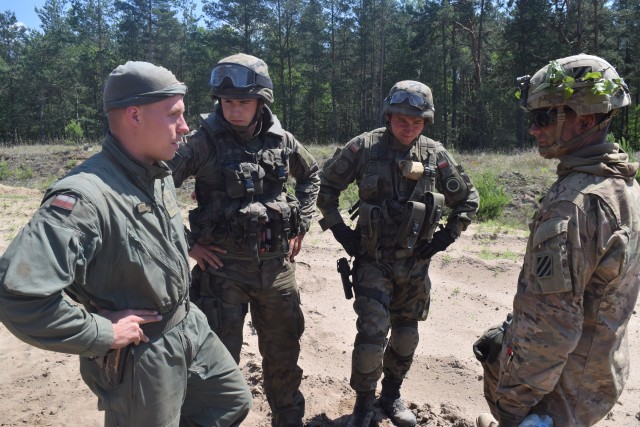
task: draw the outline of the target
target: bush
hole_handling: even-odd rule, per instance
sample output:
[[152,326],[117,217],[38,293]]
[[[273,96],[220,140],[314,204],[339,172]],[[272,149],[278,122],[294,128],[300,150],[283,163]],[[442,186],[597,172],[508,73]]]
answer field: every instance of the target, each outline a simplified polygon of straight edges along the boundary
[[491,172],[485,172],[478,178],[471,178],[480,196],[480,205],[476,217],[477,220],[482,221],[496,219],[501,216],[506,205],[510,203],[511,199],[506,192],[504,187],[498,183],[496,175]]
[[72,145],[80,140],[84,137],[84,133],[79,121],[75,120],[71,120],[65,127],[65,136],[70,139],[70,142],[65,142],[66,145]]

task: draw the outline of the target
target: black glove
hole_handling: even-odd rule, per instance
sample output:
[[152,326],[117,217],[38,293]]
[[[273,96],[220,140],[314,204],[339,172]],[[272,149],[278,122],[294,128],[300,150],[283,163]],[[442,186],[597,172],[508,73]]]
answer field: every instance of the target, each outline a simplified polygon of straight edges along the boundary
[[500,325],[491,328],[484,332],[482,336],[473,344],[473,350],[477,360],[481,362],[485,362],[491,364],[496,360],[501,352],[504,335],[504,328]]
[[359,250],[360,242],[360,234],[350,228],[343,222],[336,224],[330,228],[333,234],[335,239],[343,246],[348,255],[353,256],[357,255]]
[[436,253],[446,250],[455,240],[455,238],[449,229],[444,228],[435,232],[431,241],[427,244],[420,248],[417,254],[420,258],[427,259],[432,258]]

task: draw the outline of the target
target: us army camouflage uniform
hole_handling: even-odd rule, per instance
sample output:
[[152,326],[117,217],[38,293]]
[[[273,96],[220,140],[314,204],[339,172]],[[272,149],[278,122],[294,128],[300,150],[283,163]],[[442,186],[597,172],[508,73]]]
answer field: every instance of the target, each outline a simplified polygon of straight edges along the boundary
[[635,180],[638,164],[628,162],[628,156],[614,144],[599,144],[584,149],[562,159],[558,167],[558,179],[544,198],[530,225],[531,232],[515,298],[512,324],[508,327],[499,358],[492,364],[484,363],[486,397],[494,415],[499,416],[496,405],[503,411],[523,419],[528,413],[549,414],[557,427],[591,426],[603,418],[613,407],[622,391],[629,372],[629,358],[626,335],[627,324],[634,309],[640,284],[640,188]]
[[[258,334],[259,347],[263,360],[264,389],[274,416],[274,425],[291,425],[301,422],[304,412],[304,399],[299,390],[303,370],[297,365],[300,348],[299,340],[304,330],[304,322],[295,275],[295,264],[286,259],[289,238],[308,231],[316,200],[319,182],[318,166],[308,151],[289,133],[285,131],[267,106],[263,106],[260,135],[245,143],[231,130],[219,104],[213,114],[204,117],[200,129],[188,137],[188,142],[180,147],[171,165],[178,188],[189,176],[195,176],[195,191],[198,207],[189,213],[190,226],[193,240],[203,244],[216,244],[227,251],[218,255],[225,265],[218,270],[210,266],[204,273],[197,265],[193,271],[192,299],[206,314],[212,327],[238,363],[243,340],[243,325],[249,305],[252,323]],[[289,176],[296,180],[295,195],[286,193],[285,184]]]
[[[338,210],[340,193],[355,181],[359,189],[360,208],[358,227],[362,236],[359,253],[355,261],[354,284],[355,296],[354,309],[358,317],[357,330],[352,359],[351,387],[358,392],[374,390],[383,370],[386,378],[394,378],[401,381],[409,370],[418,341],[418,321],[426,320],[429,311],[431,283],[428,274],[430,260],[415,256],[413,250],[401,246],[397,240],[403,210],[409,200],[422,200],[426,192],[437,189],[444,195],[446,205],[451,209],[446,226],[456,236],[466,229],[478,207],[478,194],[464,171],[440,143],[421,136],[409,146],[404,146],[394,138],[390,130],[382,128],[357,136],[336,153],[325,165],[322,172],[318,205],[324,217],[321,223],[324,230],[343,221]],[[399,165],[402,161],[415,161],[434,171],[431,181],[436,188],[422,187],[411,197],[420,181],[403,177]],[[415,244],[416,251],[428,243],[423,239]],[[377,221],[371,211],[380,212]]]
[[[243,376],[222,344],[208,326],[205,315],[186,300],[190,278],[185,236],[169,168],[162,162],[147,166],[133,160],[113,137],[107,135],[101,152],[86,161],[68,176],[53,184],[33,218],[11,243],[0,261],[0,318],[9,330],[27,343],[44,349],[80,355],[80,370],[83,380],[98,397],[98,408],[105,411],[105,426],[176,426],[186,424],[227,426],[240,424],[251,408],[251,396]],[[95,305],[107,310],[144,309],[156,310],[164,317],[160,322],[140,325],[150,340],[122,350],[124,369],[117,370],[122,376],[111,375],[103,365],[110,357],[119,353],[109,350],[114,338],[111,320],[96,314]],[[63,289],[81,304],[73,305],[63,298]]]

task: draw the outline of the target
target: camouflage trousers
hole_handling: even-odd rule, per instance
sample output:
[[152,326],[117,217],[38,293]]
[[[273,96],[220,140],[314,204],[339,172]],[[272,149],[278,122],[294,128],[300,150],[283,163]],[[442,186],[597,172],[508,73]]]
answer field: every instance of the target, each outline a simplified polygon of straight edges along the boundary
[[429,260],[416,260],[414,257],[390,262],[377,262],[366,259],[358,259],[355,268],[355,296],[354,309],[358,317],[356,325],[357,331],[352,358],[351,387],[356,391],[373,391],[383,372],[385,376],[397,380],[402,380],[410,369],[419,338],[418,329],[418,321],[426,320],[429,311],[431,282],[428,276]]
[[300,351],[300,339],[304,330],[304,318],[300,306],[300,299],[295,277],[295,265],[280,257],[256,262],[247,260],[223,259],[224,267],[217,271],[212,268],[203,273],[196,265],[193,274],[192,299],[206,314],[212,327],[238,364],[243,340],[243,330],[246,314],[250,310],[252,323],[258,336],[259,350],[262,356],[263,384],[267,399],[272,410],[274,426],[301,426],[304,413],[304,398],[299,389],[303,371],[297,364]]

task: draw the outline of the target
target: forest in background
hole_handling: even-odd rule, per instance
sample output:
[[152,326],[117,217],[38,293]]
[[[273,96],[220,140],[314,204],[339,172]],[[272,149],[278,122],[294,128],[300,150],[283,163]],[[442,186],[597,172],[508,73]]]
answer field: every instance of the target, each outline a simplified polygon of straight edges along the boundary
[[197,14],[196,0],[48,0],[36,10],[42,26],[31,29],[19,25],[12,10],[0,11],[0,144],[100,140],[107,126],[102,107],[102,85],[112,69],[128,60],[143,60],[167,67],[190,87],[186,100],[188,122],[194,129],[198,115],[212,110],[208,81],[211,68],[221,58],[241,51],[266,60],[275,90],[274,109],[284,127],[305,143],[345,142],[361,132],[384,125],[380,112],[383,99],[396,81],[407,79],[420,80],[432,88],[436,112],[435,123],[426,134],[457,150],[509,150],[529,147],[528,121],[514,97],[515,77],[533,73],[553,59],[579,53],[597,54],[610,62],[630,86],[633,106],[624,109],[611,126],[616,138],[638,151],[640,146],[640,3],[636,0],[469,0],[447,1],[409,0],[201,0],[202,12]]

